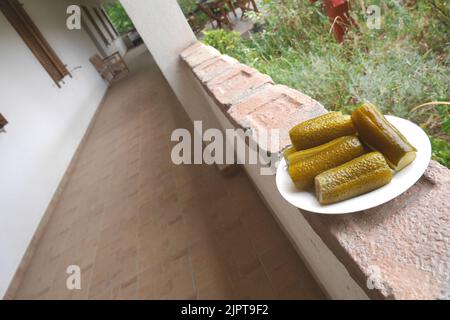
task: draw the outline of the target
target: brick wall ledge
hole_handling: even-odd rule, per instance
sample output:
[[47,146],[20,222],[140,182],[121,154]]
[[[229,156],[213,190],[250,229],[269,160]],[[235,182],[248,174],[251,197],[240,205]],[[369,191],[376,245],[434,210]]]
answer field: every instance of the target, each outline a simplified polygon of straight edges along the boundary
[[[348,214],[331,216],[314,214],[302,211],[301,213],[311,226],[337,258],[345,267],[350,275],[369,297],[375,299],[450,299],[450,179],[450,170],[432,160],[430,165],[421,179],[410,189],[402,195],[387,203],[359,214]],[[309,97],[297,91],[284,86],[274,84],[271,78],[227,56],[221,54],[213,48],[197,42],[181,53],[182,60],[188,65],[205,90],[234,126],[258,132],[274,128],[280,128],[280,149],[289,145],[288,129],[295,124],[327,112],[321,104]],[[281,150],[269,150],[276,153]]]

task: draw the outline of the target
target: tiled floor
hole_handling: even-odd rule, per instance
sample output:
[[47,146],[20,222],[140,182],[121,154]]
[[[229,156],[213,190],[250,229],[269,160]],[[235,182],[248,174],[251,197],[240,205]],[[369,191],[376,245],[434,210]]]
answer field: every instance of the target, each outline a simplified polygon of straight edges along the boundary
[[[128,54],[132,72],[128,77],[117,83],[109,90],[94,125],[66,187],[16,295],[18,299],[155,299],[282,298],[324,298],[322,293],[242,171],[227,179],[212,166],[174,166],[170,159],[170,134],[174,128],[182,127],[191,128],[190,122],[146,51],[141,47]],[[69,265],[79,265],[82,271],[81,290],[69,291],[66,287],[66,270]]]

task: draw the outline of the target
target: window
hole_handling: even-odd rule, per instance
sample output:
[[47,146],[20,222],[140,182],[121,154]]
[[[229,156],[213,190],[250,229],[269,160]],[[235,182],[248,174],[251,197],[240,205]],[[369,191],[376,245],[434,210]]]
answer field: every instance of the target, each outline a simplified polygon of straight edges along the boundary
[[108,40],[99,27],[96,22],[94,18],[87,7],[85,6],[81,6],[84,13],[87,17],[90,22],[93,26],[101,38],[105,46],[107,46],[110,44]]
[[119,34],[115,27],[111,21],[109,16],[107,14],[103,8],[101,8],[101,13],[103,16],[105,20],[113,31],[116,37],[115,36],[116,40],[119,36]]
[[60,86],[60,81],[67,75],[71,76],[65,65],[62,62],[48,43],[21,5],[17,0],[0,0],[0,10],[18,33],[54,81],[59,88]]
[[105,21],[104,20],[104,16],[103,16],[98,8],[94,7],[94,11],[98,19],[101,23],[103,27],[107,32],[111,40],[112,40],[116,39],[113,34],[109,27],[107,25]]

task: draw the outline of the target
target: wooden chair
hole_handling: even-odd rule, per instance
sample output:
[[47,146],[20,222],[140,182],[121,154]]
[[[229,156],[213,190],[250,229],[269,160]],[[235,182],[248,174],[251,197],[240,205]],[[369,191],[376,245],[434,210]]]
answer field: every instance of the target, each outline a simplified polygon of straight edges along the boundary
[[217,24],[217,28],[222,28],[222,25],[226,25],[231,28],[231,24],[228,18],[228,13],[225,7],[227,5],[227,1],[223,0],[218,0],[216,1],[212,1],[205,3],[199,3],[199,8],[210,18],[212,26],[215,28],[213,22],[215,21]]
[[116,52],[105,58],[101,58],[99,54],[96,54],[90,58],[90,61],[94,66],[103,79],[110,83],[114,81],[119,75],[126,71],[129,72],[129,69],[119,52]]
[[255,0],[236,0],[235,5],[241,9],[242,13],[241,20],[242,20],[246,12],[251,11],[259,12],[256,4]]
[[237,18],[237,15],[234,4],[233,5],[233,0],[225,0],[225,1],[229,8],[232,12],[235,17]]
[[200,22],[194,14],[190,15],[186,18],[190,26],[194,33],[196,33],[196,34],[203,30],[204,26],[204,24]]

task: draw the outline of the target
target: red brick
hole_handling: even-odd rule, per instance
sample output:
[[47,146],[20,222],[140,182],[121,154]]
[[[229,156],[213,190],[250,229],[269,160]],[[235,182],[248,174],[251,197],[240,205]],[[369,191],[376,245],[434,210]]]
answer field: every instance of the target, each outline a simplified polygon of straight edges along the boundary
[[232,106],[228,112],[232,120],[241,127],[247,129],[251,129],[254,134],[267,134],[269,130],[279,129],[280,138],[278,150],[274,147],[267,151],[278,152],[287,146],[291,144],[288,132],[290,128],[299,123],[326,113],[326,109],[318,102],[306,95],[282,85],[276,85],[274,86],[268,86],[262,90],[248,97],[244,100],[237,104]]
[[220,56],[220,52],[215,49],[215,48],[201,44],[199,45],[195,45],[192,47],[191,51],[184,52],[184,57],[182,53],[182,56],[183,60],[192,68],[194,68],[207,61]]
[[207,82],[206,85],[209,92],[219,105],[227,109],[233,104],[244,98],[255,90],[266,84],[274,84],[270,76],[264,75],[249,67],[241,64],[239,64]]
[[193,69],[193,72],[202,83],[205,83],[211,80],[215,77],[226,71],[235,65],[239,63],[238,61],[226,55],[224,55],[214,58],[203,63]]
[[191,55],[198,50],[203,46],[204,46],[203,44],[199,42],[195,42],[195,43],[184,50],[182,52],[180,55],[183,60],[184,60],[189,56]]

